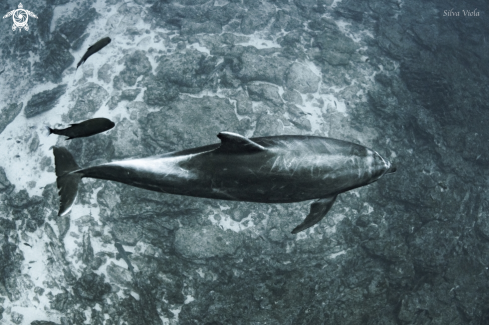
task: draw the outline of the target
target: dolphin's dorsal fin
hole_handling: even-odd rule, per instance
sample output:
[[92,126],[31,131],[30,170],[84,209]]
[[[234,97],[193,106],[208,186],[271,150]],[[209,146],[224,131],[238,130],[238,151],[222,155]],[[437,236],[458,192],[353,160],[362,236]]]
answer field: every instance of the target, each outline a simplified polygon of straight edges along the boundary
[[218,137],[221,141],[221,146],[217,149],[221,152],[232,153],[253,153],[260,152],[266,150],[264,147],[254,142],[249,139],[238,134],[233,133],[229,132],[222,132],[218,134]]

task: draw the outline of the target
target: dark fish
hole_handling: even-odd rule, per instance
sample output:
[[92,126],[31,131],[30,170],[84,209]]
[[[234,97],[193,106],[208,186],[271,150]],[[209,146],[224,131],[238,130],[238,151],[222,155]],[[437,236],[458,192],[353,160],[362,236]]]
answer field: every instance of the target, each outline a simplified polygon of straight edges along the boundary
[[26,243],[23,244],[30,247],[32,247],[30,244]]
[[125,261],[128,266],[128,270],[132,272],[134,268],[133,267],[128,257],[128,256],[133,253],[129,252],[126,252],[123,247],[121,243],[117,242],[115,242],[115,246],[118,251],[118,255],[117,253],[116,258],[118,260],[121,258]]
[[100,133],[108,130],[114,127],[115,123],[110,120],[106,118],[93,118],[77,124],[70,124],[71,126],[65,129],[53,129],[48,126],[49,134],[53,133],[59,135],[63,135],[68,137],[67,140],[74,139],[72,138],[86,137]]
[[100,50],[111,42],[111,39],[108,37],[106,37],[98,41],[94,44],[90,46],[80,61],[78,62],[77,67],[77,68],[83,63],[92,55]]

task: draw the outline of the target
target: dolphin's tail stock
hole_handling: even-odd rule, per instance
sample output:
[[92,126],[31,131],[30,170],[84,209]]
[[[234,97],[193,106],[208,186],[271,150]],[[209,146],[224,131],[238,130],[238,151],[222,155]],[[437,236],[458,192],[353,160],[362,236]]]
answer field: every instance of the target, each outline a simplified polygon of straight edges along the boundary
[[74,172],[81,169],[80,168],[69,151],[64,147],[53,147],[53,152],[55,159],[55,170],[57,178],[57,186],[59,191],[60,201],[60,208],[58,214],[58,216],[66,215],[70,210],[77,196],[78,183],[81,181],[82,174]]

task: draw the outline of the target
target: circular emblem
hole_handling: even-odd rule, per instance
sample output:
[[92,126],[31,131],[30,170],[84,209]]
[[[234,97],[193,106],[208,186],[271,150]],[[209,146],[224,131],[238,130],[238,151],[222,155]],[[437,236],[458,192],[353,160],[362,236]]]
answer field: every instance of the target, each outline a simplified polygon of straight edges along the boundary
[[27,10],[23,9],[23,5],[19,2],[18,9],[12,11],[6,14],[3,18],[8,18],[6,17],[12,16],[13,20],[12,30],[15,31],[18,27],[20,31],[23,27],[27,32],[29,30],[28,21],[28,16],[30,16],[37,19],[38,17],[33,13]]
[[14,23],[18,28],[22,28],[27,25],[28,20],[28,16],[25,10],[21,9],[17,9],[13,15],[13,19]]

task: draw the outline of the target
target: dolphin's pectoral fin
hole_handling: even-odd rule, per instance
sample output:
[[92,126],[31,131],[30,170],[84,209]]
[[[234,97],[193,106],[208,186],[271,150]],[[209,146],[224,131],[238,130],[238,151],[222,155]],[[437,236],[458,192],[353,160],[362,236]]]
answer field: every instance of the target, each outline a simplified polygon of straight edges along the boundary
[[253,153],[263,151],[267,149],[249,139],[238,134],[233,133],[229,132],[222,132],[218,134],[218,137],[221,141],[221,146],[217,149],[219,152],[232,153]]
[[338,195],[335,195],[330,197],[317,200],[311,204],[310,212],[306,218],[302,223],[292,230],[292,234],[295,234],[304,230],[311,227],[323,219],[323,218],[328,212],[331,208],[335,201]]

